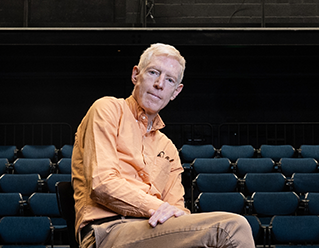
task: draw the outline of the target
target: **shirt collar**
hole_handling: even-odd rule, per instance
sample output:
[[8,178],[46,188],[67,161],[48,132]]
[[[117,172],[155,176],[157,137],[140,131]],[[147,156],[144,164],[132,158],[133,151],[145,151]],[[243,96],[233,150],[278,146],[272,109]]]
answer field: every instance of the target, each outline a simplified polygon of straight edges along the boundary
[[[140,120],[141,118],[141,116],[145,116],[145,112],[144,109],[142,109],[138,103],[134,98],[132,95],[124,100],[126,101],[126,102],[134,116],[136,120]],[[158,113],[157,115],[153,121],[153,129],[157,130],[161,129],[165,127],[165,125]]]

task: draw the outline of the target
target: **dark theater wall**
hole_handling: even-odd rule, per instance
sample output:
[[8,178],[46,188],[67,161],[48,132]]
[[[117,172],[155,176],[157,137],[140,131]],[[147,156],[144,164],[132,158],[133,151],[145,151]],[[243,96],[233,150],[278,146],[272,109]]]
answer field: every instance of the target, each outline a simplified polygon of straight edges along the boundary
[[188,27],[192,26],[219,27],[259,27],[263,26],[270,27],[318,27],[319,5],[317,0],[243,0],[153,0],[64,0],[0,0],[0,27],[110,27],[117,26],[138,27],[142,26],[169,27],[178,26]]
[[[207,122],[212,124],[230,122],[318,122],[317,106],[319,106],[318,89],[318,76],[317,64],[319,51],[317,47],[301,46],[249,46],[243,47],[221,46],[177,46],[188,61],[184,81],[185,86],[181,95],[162,111],[162,117],[167,122]],[[30,46],[24,47],[12,46],[1,50],[1,89],[0,108],[1,122],[67,122],[75,129],[90,106],[96,99],[108,95],[125,98],[130,95],[133,88],[130,78],[132,68],[138,61],[140,53],[144,50],[146,46],[71,46]]]

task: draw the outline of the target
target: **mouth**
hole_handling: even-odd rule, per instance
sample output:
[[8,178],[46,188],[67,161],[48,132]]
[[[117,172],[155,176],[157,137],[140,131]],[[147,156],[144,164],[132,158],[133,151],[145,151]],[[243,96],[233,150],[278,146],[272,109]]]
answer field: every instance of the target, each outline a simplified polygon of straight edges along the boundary
[[149,94],[153,97],[158,99],[161,100],[161,97],[156,94],[149,92],[147,93]]

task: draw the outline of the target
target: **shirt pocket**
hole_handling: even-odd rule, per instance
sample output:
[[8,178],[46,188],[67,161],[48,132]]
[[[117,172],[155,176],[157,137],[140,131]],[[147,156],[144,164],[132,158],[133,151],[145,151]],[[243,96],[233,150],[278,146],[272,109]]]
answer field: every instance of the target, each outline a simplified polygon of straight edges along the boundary
[[155,159],[155,163],[152,170],[151,177],[151,182],[153,186],[157,189],[161,195],[169,179],[169,177],[171,169],[171,164],[168,159],[160,157],[156,157]]

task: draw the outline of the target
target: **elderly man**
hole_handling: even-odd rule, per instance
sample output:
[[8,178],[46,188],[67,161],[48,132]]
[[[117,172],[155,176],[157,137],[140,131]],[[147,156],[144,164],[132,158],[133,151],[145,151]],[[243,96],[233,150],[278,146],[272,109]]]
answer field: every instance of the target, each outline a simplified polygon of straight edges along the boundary
[[254,248],[254,243],[250,227],[246,219],[239,215],[223,212],[192,214],[184,206],[184,191],[181,181],[182,168],[177,149],[165,135],[158,130],[165,126],[159,115],[160,110],[177,97],[183,88],[182,82],[185,66],[185,60],[173,46],[162,44],[153,44],[142,54],[138,65],[133,67],[131,79],[134,85],[134,89],[131,96],[126,99],[119,99],[112,97],[105,97],[98,100],[93,104],[79,126],[76,135],[72,158],[72,181],[75,192],[76,230],[81,248],[92,247],[154,248],[159,247],[186,248],[184,247],[229,247]]

